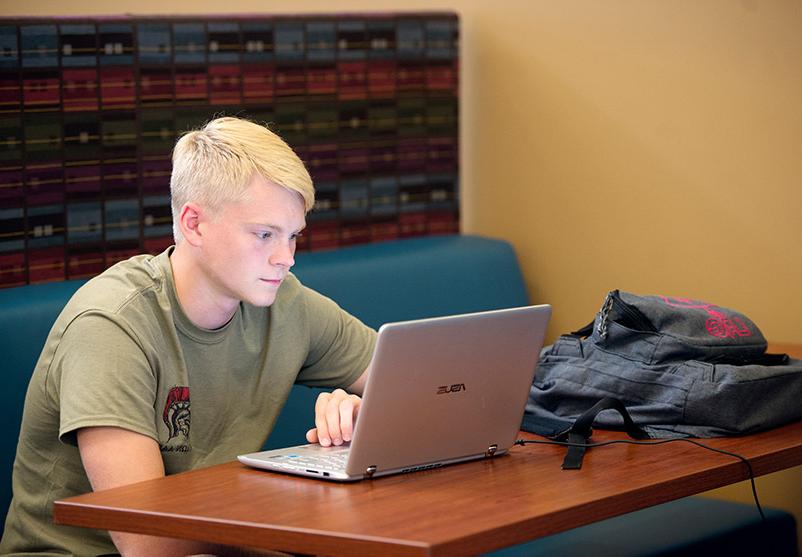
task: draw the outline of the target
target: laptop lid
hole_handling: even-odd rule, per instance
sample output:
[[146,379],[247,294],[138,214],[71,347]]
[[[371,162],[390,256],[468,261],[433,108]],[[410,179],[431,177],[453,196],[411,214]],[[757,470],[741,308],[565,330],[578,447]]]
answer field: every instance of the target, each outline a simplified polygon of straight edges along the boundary
[[[518,433],[551,312],[551,306],[540,305],[385,324],[380,329],[360,410],[343,474],[325,474],[328,479],[350,480],[435,467],[450,463],[503,454],[512,446]],[[305,465],[294,471],[286,462],[275,463],[279,450],[240,456],[243,463],[277,471],[313,475]],[[329,448],[310,447],[314,453],[325,453]]]

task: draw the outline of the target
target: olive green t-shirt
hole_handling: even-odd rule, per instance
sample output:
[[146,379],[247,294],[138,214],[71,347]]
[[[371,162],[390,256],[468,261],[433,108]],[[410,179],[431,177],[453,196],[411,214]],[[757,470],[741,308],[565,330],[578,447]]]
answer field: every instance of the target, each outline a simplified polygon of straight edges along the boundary
[[[339,308],[333,301],[301,285],[293,275],[288,275],[269,309],[242,303],[233,318],[219,330],[205,330],[193,325],[180,308],[175,292],[168,250],[157,256],[138,256],[115,265],[80,288],[62,312],[51,331],[36,366],[27,393],[12,482],[14,494],[0,548],[0,554],[59,554],[90,555],[116,552],[107,532],[53,525],[52,507],[55,500],[91,491],[76,444],[76,430],[93,426],[117,426],[151,437],[159,443],[167,475],[224,462],[262,447],[294,383],[326,387],[348,387],[366,370],[375,344],[375,332]],[[310,407],[310,428],[314,417]]]

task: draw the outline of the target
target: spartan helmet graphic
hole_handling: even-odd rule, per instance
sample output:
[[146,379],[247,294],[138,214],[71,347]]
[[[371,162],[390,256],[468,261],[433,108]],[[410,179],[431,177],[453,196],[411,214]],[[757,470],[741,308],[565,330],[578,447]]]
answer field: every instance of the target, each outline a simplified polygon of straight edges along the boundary
[[168,429],[169,435],[168,442],[178,439],[180,444],[187,444],[189,441],[190,423],[190,395],[188,387],[185,386],[181,387],[173,387],[170,391],[168,395],[163,413],[163,420]]

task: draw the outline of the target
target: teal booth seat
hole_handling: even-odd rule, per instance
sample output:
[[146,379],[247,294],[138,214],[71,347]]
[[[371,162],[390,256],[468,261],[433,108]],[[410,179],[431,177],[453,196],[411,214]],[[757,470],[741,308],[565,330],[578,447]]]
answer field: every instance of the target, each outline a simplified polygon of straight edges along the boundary
[[689,497],[605,520],[488,554],[484,557],[513,557],[536,556],[561,557],[748,557],[794,557],[798,555],[795,521],[793,515],[778,509],[763,509],[767,519],[763,523],[755,506],[700,497]]
[[37,285],[0,289],[0,382],[0,422],[2,429],[0,436],[0,524],[4,524],[11,497],[11,473],[18,439],[24,400],[29,380],[48,333],[57,316],[71,296],[85,281],[68,281]]
[[[507,242],[474,236],[444,236],[400,240],[297,255],[294,272],[305,284],[325,294],[374,328],[386,322],[526,305],[529,300],[515,253]],[[796,531],[793,517],[783,511],[768,509],[769,522],[762,523],[756,510],[748,506],[699,498],[688,499],[654,507],[499,551],[496,556],[527,555],[742,555],[736,549],[748,547],[742,539],[764,540],[770,535],[785,541],[782,552],[761,553],[767,555],[797,555],[783,551],[796,545]],[[71,295],[84,280],[0,289],[0,377],[4,378],[0,396],[0,422],[4,427],[0,442],[0,525],[4,522],[11,495],[11,471],[16,448],[23,403],[28,381],[51,325]],[[265,445],[271,447],[302,443],[307,429],[311,426],[313,404],[318,391],[296,385]],[[679,520],[678,515],[692,517],[689,524]],[[614,538],[618,545],[606,544]]]

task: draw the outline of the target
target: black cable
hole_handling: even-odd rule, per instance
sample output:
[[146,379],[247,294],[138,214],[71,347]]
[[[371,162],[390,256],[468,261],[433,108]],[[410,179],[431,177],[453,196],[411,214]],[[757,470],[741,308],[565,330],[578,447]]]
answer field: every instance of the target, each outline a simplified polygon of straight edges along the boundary
[[515,441],[515,445],[537,444],[556,445],[568,447],[582,447],[587,448],[600,447],[617,444],[646,445],[657,445],[675,442],[686,442],[714,452],[737,458],[745,464],[747,468],[753,496],[755,504],[764,523],[766,518],[758,497],[753,469],[748,459],[739,454],[715,448],[695,440],[686,438],[673,438],[648,441],[641,441],[626,439],[611,440],[594,443],[577,443],[549,440],[531,440],[519,439]]

